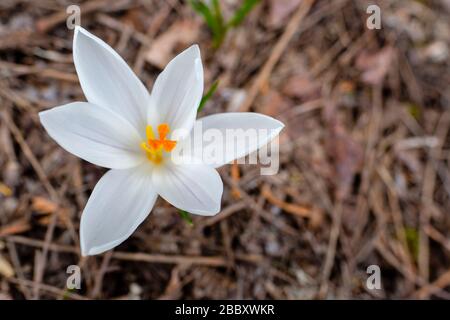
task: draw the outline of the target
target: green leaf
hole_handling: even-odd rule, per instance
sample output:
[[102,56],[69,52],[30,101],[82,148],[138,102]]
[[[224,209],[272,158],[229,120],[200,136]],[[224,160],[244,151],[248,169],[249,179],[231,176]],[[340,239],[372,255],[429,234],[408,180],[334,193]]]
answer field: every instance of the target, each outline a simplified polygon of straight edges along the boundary
[[212,8],[213,6],[215,16],[219,24],[219,26],[223,26],[222,27],[224,26],[223,20],[224,22],[223,18],[220,5],[219,0],[212,0]]
[[216,50],[222,44],[230,27],[236,27],[241,24],[244,19],[248,14],[261,0],[244,0],[241,6],[236,11],[231,19],[227,22],[225,22],[223,16],[219,0],[211,0],[211,5],[209,6],[200,0],[190,0],[189,2],[191,6],[196,12],[202,16],[212,33],[213,39],[213,46]]
[[219,0],[212,0],[212,7],[214,11],[214,14],[218,24],[219,29],[217,34],[213,42],[213,47],[216,48],[220,47],[220,46],[225,38],[226,34],[228,30],[226,29],[228,28],[224,21],[220,5]]
[[408,247],[415,261],[417,261],[419,253],[419,233],[417,229],[409,227],[405,227],[405,230],[404,230]]
[[244,19],[253,8],[256,5],[261,1],[259,0],[244,0],[244,1],[240,8],[237,9],[234,15],[230,20],[228,23],[229,26],[235,27],[241,24]]
[[180,217],[188,223],[188,225],[193,226],[193,222],[191,217],[189,213],[183,210],[179,210],[179,213]]
[[419,106],[415,104],[411,103],[408,107],[408,111],[412,117],[414,117],[417,121],[420,118],[421,114],[421,110]]
[[217,89],[218,87],[219,82],[217,79],[211,86],[207,92],[202,98],[198,108],[197,112],[200,112],[203,108],[206,102],[210,99]]
[[71,299],[69,297],[69,293],[75,292],[74,291],[74,289],[72,289],[66,288],[63,293],[62,299],[65,300]]
[[213,10],[209,7],[203,2],[199,0],[191,0],[190,3],[192,7],[197,13],[201,15],[210,29],[213,35],[213,43],[214,47],[218,47],[222,42],[226,32],[226,28],[223,22],[222,13],[221,15],[220,7],[218,3],[213,2]]

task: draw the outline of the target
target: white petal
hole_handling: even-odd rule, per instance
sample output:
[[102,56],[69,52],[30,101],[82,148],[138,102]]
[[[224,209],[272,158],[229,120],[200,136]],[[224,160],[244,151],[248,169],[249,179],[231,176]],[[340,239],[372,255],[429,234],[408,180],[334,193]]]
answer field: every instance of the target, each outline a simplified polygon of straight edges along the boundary
[[172,132],[177,129],[185,131],[188,134],[195,120],[198,107],[202,97],[203,87],[203,70],[199,48],[197,45],[193,45],[175,57],[166,67],[156,80],[151,95],[151,104],[158,114],[159,118],[156,122],[151,111],[148,115],[148,122],[153,123],[157,122],[162,123],[167,123],[170,125]]
[[[277,136],[284,127],[283,123],[271,117],[262,114],[250,112],[240,112],[232,113],[230,112],[211,115],[198,119],[194,126],[194,130],[191,131],[190,139],[186,139],[177,147],[179,151],[183,153],[186,158],[192,157],[197,158],[201,158],[203,163],[210,165],[215,168],[219,167],[232,161],[243,157],[257,150],[271,141]],[[196,132],[201,134],[200,138],[195,136]]]
[[148,164],[145,164],[140,167],[126,170],[110,170],[101,178],[95,187],[82,214],[80,226],[80,238],[82,255],[93,255],[101,253],[110,249],[120,244],[130,236],[149,214],[157,198],[157,195],[152,185]]
[[220,211],[221,199],[223,191],[223,184],[219,174],[216,170],[210,167],[202,165],[180,165],[168,164],[154,169],[152,181],[158,194],[167,201],[177,208],[187,211],[191,213],[210,216],[216,214]]
[[147,112],[150,98],[148,92],[142,83],[136,76],[123,59],[108,45],[102,40],[80,27],[76,27],[74,36],[73,49],[74,62],[81,86],[88,101],[94,104],[103,106],[112,109],[129,121],[133,125],[143,134],[145,129]]
[[145,161],[145,157],[139,146],[141,141],[139,136],[134,127],[121,117],[109,109],[84,102],[76,102],[44,111],[39,113],[41,123],[52,138],[67,151],[89,162],[103,167],[121,169],[133,167]]

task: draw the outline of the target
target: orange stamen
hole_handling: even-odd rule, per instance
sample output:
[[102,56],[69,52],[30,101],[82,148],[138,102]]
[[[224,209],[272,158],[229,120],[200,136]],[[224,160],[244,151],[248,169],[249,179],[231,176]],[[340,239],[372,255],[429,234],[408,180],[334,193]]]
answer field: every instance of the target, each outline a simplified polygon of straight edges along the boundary
[[163,141],[165,140],[168,133],[169,133],[170,129],[169,125],[165,123],[158,125],[158,131],[160,140]]
[[159,163],[162,161],[163,157],[162,151],[169,152],[175,148],[177,141],[165,139],[170,131],[169,125],[165,123],[158,125],[159,139],[155,139],[152,127],[148,124],[146,128],[147,143],[142,141],[141,147],[146,153],[148,159],[155,163]]
[[175,148],[176,144],[176,141],[169,140],[165,140],[164,142],[163,140],[163,147],[166,152],[170,152],[171,151]]

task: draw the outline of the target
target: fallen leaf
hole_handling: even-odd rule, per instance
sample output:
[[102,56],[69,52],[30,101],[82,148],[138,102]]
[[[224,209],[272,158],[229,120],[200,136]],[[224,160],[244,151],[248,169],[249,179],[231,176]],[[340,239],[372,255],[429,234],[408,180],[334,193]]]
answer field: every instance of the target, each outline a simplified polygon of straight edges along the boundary
[[56,212],[59,206],[50,200],[43,197],[41,197],[37,196],[32,199],[32,209],[38,213],[44,214],[48,214]]
[[146,53],[145,58],[147,62],[161,69],[163,69],[167,64],[175,55],[174,50],[179,46],[183,49],[195,42],[199,33],[200,25],[198,21],[194,20],[182,20],[176,22],[170,26],[168,30],[154,40],[151,46]]
[[330,102],[326,107],[324,115],[327,123],[328,137],[326,147],[329,156],[333,159],[336,185],[336,197],[340,199],[346,198],[350,193],[354,177],[357,172],[360,171],[363,163],[364,150],[362,146],[347,130],[338,116],[335,103]]
[[18,234],[25,232],[31,229],[31,226],[27,218],[21,218],[9,224],[0,228],[0,237],[11,235]]
[[363,51],[356,59],[356,66],[362,73],[361,77],[362,81],[368,84],[376,85],[380,85],[391,67],[393,60],[395,52],[392,47],[386,47],[375,53],[368,53],[367,51]]
[[334,131],[332,142],[330,141],[333,146],[331,147],[334,160],[335,160],[335,167],[338,184],[338,197],[345,198],[350,192],[354,177],[361,167],[363,156],[363,147],[359,144],[345,131],[339,129]]
[[271,27],[276,28],[280,27],[286,24],[286,20],[289,16],[298,6],[302,0],[270,0],[269,4],[268,25]]
[[4,196],[8,197],[12,195],[12,191],[9,187],[4,184],[0,182],[0,194],[4,195]]
[[338,86],[339,92],[345,94],[352,94],[355,90],[355,83],[351,81],[347,80],[344,80],[340,82]]
[[313,80],[309,75],[305,74],[300,74],[289,77],[281,90],[284,94],[290,97],[303,99],[307,100],[320,97],[319,96],[320,85]]
[[271,90],[266,94],[261,97],[262,101],[260,109],[260,112],[266,115],[270,116],[275,117],[281,113],[289,108],[291,104],[290,101],[277,91]]
[[0,274],[7,278],[13,277],[15,274],[14,270],[9,261],[0,254]]
[[127,12],[121,20],[125,23],[125,24],[130,25],[136,30],[141,32],[145,32],[146,25],[145,27],[144,21],[148,18],[143,10],[141,10],[138,8],[134,8],[127,11]]
[[[70,220],[69,213],[68,215],[68,210],[63,208],[63,209],[58,210],[57,215],[58,213],[57,226],[62,228],[66,226]],[[46,215],[38,219],[38,223],[41,225],[47,226],[51,223],[52,219],[52,215]]]

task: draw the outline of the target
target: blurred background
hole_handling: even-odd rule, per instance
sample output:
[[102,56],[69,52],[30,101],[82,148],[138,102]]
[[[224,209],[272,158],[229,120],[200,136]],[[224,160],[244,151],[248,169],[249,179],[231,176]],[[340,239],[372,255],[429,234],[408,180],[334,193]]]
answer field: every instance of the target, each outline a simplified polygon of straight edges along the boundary
[[[60,0],[1,0],[0,11],[0,299],[332,299],[429,298],[446,299],[450,297],[450,62],[450,0],[260,0],[187,1],[175,0],[93,0],[81,2]],[[160,198],[149,217],[128,240],[107,254],[86,258],[80,257],[78,232],[80,216],[93,187],[106,170],[83,161],[61,149],[46,133],[38,120],[37,112],[73,101],[85,101],[72,61],[72,24],[79,8],[81,25],[110,44],[123,57],[149,89],[167,62],[183,49],[196,42],[200,45],[205,72],[205,90],[213,93],[198,116],[228,111],[255,111],[275,117],[287,124],[280,137],[280,169],[278,175],[262,176],[258,165],[228,165],[219,169],[225,186],[221,212],[213,218],[192,216],[192,226],[172,207]],[[81,289],[68,289],[67,280],[72,274],[71,264],[80,268]],[[375,28],[377,10],[367,12],[368,5],[378,5],[381,21],[380,29]],[[377,281],[369,276],[380,276],[380,289],[373,288]]]

